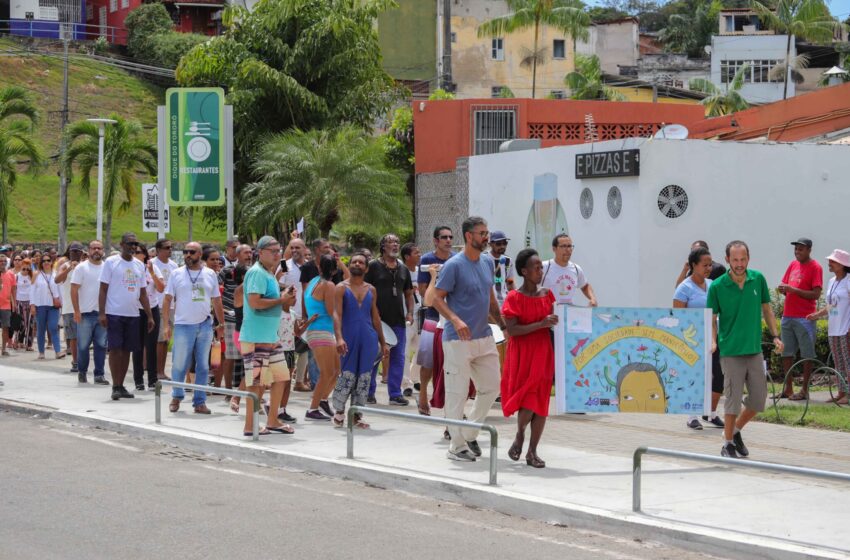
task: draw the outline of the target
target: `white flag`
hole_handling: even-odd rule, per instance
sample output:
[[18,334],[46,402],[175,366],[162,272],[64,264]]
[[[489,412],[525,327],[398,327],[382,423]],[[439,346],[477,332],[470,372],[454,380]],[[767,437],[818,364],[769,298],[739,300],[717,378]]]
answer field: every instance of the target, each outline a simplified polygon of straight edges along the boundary
[[297,224],[296,229],[299,234],[302,234],[304,231],[304,218],[302,217]]

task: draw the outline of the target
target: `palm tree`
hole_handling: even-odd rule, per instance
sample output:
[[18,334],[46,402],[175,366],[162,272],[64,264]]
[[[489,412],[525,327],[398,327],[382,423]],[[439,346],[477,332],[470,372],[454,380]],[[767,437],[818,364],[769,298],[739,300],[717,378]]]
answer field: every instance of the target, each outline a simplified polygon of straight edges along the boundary
[[16,185],[19,172],[27,169],[34,174],[39,172],[44,163],[44,156],[39,146],[32,137],[32,131],[39,122],[40,114],[27,91],[17,86],[11,86],[0,89],[0,222],[2,222],[2,242],[7,243],[7,230],[11,193]]
[[626,97],[615,89],[604,84],[600,61],[596,55],[576,55],[576,70],[567,74],[564,78],[564,82],[570,90],[570,99],[583,100],[597,100],[624,101]]
[[[791,59],[791,42],[792,36],[805,40],[818,41],[830,41],[835,31],[841,29],[841,24],[832,17],[827,6],[823,0],[778,0],[774,9],[756,0],[752,0],[752,7],[767,26],[780,33],[787,34],[786,54],[785,61],[786,66],[790,65]],[[785,72],[783,99],[787,98],[788,82],[791,74],[790,70]]]
[[347,222],[392,227],[409,220],[411,203],[401,174],[388,168],[382,144],[353,126],[345,126],[336,130],[314,129],[309,131],[293,130],[270,137],[263,144],[254,162],[253,170],[262,179],[247,186],[241,204],[255,232],[273,231],[285,222],[305,216],[319,227],[321,236],[328,237],[332,227],[341,219]]
[[694,33],[694,21],[689,17],[682,14],[672,14],[669,18],[666,26],[659,31],[658,37],[661,43],[670,51],[676,53],[687,53],[692,50],[694,41],[696,40]]
[[724,115],[743,110],[748,108],[749,104],[739,91],[744,85],[745,77],[750,70],[750,65],[744,64],[734,75],[725,92],[720,88],[707,79],[699,78],[691,79],[689,83],[690,89],[708,94],[700,103],[706,107],[707,116],[711,117]]
[[[126,212],[131,206],[136,196],[139,176],[152,176],[157,174],[157,148],[155,143],[150,140],[138,121],[125,119],[113,113],[109,118],[117,121],[105,129],[104,150],[104,212],[106,216],[105,237],[105,247],[111,247],[111,233],[113,212],[117,209]],[[79,121],[66,128],[66,143],[68,147],[61,162],[64,167],[69,183],[73,183],[73,170],[75,165],[81,176],[79,184],[83,192],[88,196],[92,180],[92,170],[98,165],[98,125],[87,121]]]
[[589,35],[587,29],[591,23],[590,18],[579,0],[506,0],[508,7],[513,13],[487,21],[477,28],[478,37],[500,37],[522,29],[534,28],[534,41],[532,50],[523,59],[522,66],[532,66],[532,99],[536,93],[536,76],[537,66],[545,61],[545,49],[538,48],[540,26],[544,25],[559,30],[572,38],[575,53],[575,40],[580,39],[586,40]]

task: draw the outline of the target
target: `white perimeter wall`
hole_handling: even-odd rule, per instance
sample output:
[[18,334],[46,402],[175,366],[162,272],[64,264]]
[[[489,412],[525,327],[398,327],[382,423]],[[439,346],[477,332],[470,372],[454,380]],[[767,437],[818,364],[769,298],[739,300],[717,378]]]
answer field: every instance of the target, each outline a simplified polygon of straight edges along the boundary
[[[716,261],[724,262],[724,245],[734,239],[743,239],[751,246],[751,267],[763,272],[771,286],[777,285],[794,252],[789,242],[801,236],[813,238],[815,255],[826,269],[824,258],[834,248],[850,249],[847,209],[850,198],[850,146],[798,144],[757,144],[693,140],[669,141],[634,139],[474,157],[469,158],[469,213],[485,216],[491,229],[503,229],[512,240],[507,253],[513,257],[524,245],[525,225],[532,202],[533,176],[548,172],[558,175],[558,193],[576,249],[573,260],[584,268],[602,305],[643,306],[670,306],[676,278],[686,259],[690,242],[701,238],[709,243]],[[574,154],[635,148],[641,148],[641,177],[575,180],[574,175]],[[687,191],[690,206],[682,216],[672,220],[661,215],[656,204],[659,191],[668,184],[677,184]],[[622,191],[623,209],[618,219],[610,218],[606,205],[607,191],[615,184]],[[594,194],[594,210],[589,220],[579,213],[579,195],[586,186]]]

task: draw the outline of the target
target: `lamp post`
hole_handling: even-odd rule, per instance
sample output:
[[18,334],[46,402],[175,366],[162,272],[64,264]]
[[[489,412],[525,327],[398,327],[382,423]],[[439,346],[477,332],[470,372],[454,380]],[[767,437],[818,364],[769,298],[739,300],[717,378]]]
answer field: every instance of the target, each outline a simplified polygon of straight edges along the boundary
[[96,239],[103,240],[103,177],[104,155],[104,146],[105,124],[113,124],[117,122],[116,120],[104,118],[91,118],[86,121],[98,124],[99,128],[98,153],[98,176],[97,199],[97,224]]

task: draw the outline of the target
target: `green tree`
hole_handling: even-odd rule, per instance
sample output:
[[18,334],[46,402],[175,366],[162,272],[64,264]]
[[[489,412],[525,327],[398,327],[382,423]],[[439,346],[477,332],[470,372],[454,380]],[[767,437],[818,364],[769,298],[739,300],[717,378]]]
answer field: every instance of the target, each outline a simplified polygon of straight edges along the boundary
[[[237,6],[228,7],[223,14],[224,34],[195,47],[181,61],[177,68],[177,81],[182,86],[219,86],[226,89],[228,103],[233,106],[237,197],[235,210],[237,223],[241,223],[241,185],[252,182],[251,163],[262,139],[271,134],[294,128],[306,130],[350,123],[369,131],[378,118],[385,116],[399,95],[393,80],[382,68],[379,43],[374,23],[381,12],[397,5],[393,0],[265,0],[258,3],[251,12]],[[204,218],[207,222],[223,220],[223,209],[205,209]]]
[[701,78],[694,78],[689,81],[689,86],[691,90],[702,92],[709,96],[699,102],[706,107],[707,116],[711,117],[724,115],[747,109],[749,104],[740,92],[746,76],[750,71],[750,66],[745,63],[736,73],[725,91],[714,84],[709,80]]
[[604,84],[600,62],[596,55],[577,55],[575,64],[576,70],[567,74],[564,78],[564,82],[570,90],[569,98],[579,100],[599,100],[624,101],[625,97],[615,89]]
[[11,195],[17,183],[18,174],[22,171],[29,171],[34,174],[39,172],[44,164],[44,154],[32,136],[32,132],[40,120],[40,115],[32,99],[26,90],[17,86],[8,86],[0,90],[0,221],[2,225],[2,242],[7,243],[7,229]]
[[277,231],[284,223],[304,216],[318,227],[321,236],[327,237],[337,222],[367,224],[373,227],[394,227],[409,223],[411,204],[401,174],[387,166],[384,148],[378,140],[370,137],[357,127],[349,125],[335,129],[293,130],[270,137],[259,151],[253,167],[260,180],[246,186],[243,201],[243,211],[255,231]]
[[[823,0],[778,0],[774,8],[760,2],[753,0],[752,7],[767,26],[772,29],[787,36],[785,64],[790,65],[792,59],[791,52],[791,41],[793,36],[799,39],[813,41],[830,41],[836,31],[840,29],[841,24],[832,17],[826,4]],[[787,99],[788,77],[791,73],[789,68],[786,72],[786,78],[784,82],[783,99]]]
[[716,33],[718,13],[724,8],[721,0],[685,0],[687,1],[671,4],[684,11],[671,14],[667,20],[666,26],[659,31],[659,39],[669,51],[680,53],[685,53],[692,57],[700,57],[704,55],[704,46],[710,43],[712,35]]
[[532,74],[532,99],[536,94],[536,82],[537,66],[545,61],[547,49],[538,47],[540,27],[544,25],[562,32],[573,39],[574,53],[576,39],[587,39],[589,35],[587,28],[590,24],[590,18],[579,0],[505,0],[512,13],[487,21],[477,28],[478,37],[501,37],[517,31],[533,28],[534,38],[532,50],[520,63],[524,66],[531,66]]
[[[138,121],[125,119],[113,113],[110,117],[118,122],[106,126],[104,142],[104,199],[105,229],[104,236],[105,247],[111,247],[112,216],[115,211],[126,211],[131,207],[138,190],[139,179],[157,174],[157,148]],[[88,195],[92,185],[92,171],[98,166],[98,151],[99,129],[97,124],[83,120],[71,124],[66,130],[66,142],[68,147],[61,162],[65,169],[69,182],[73,182],[73,172],[76,167],[80,177],[79,184],[84,194]],[[94,182],[97,189],[97,177],[95,173]]]

